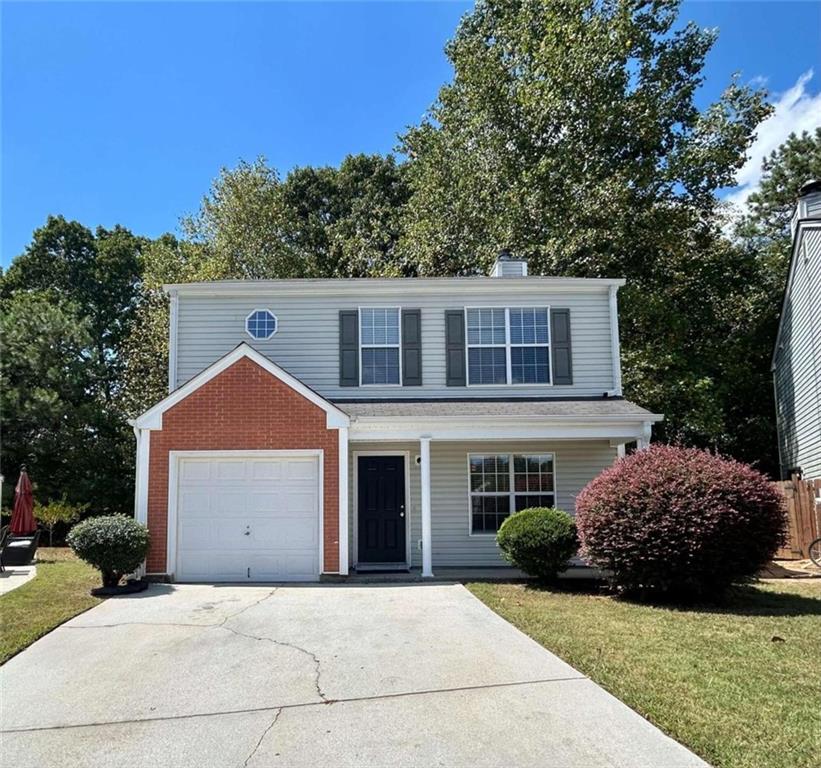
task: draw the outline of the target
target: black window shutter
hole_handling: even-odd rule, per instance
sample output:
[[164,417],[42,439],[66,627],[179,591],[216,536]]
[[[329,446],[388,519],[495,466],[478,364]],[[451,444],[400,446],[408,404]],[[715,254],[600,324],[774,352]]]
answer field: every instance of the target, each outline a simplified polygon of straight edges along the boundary
[[464,310],[445,310],[446,341],[446,386],[466,386],[465,345],[465,329]]
[[566,308],[551,309],[551,331],[552,383],[556,385],[569,385],[573,383],[572,374],[572,361],[570,323],[570,310]]
[[421,335],[421,309],[402,309],[402,382],[404,386],[422,386],[422,358]]
[[358,310],[344,310],[339,312],[339,385],[345,387],[359,385],[359,325]]

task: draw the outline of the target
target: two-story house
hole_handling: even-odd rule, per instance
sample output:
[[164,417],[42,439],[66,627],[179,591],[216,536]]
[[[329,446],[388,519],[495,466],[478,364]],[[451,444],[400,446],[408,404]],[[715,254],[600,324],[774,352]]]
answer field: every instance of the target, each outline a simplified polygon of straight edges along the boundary
[[792,220],[792,251],[772,365],[774,381],[780,465],[783,480],[796,473],[808,479],[821,479],[821,181],[810,181],[803,186]]
[[303,581],[364,570],[419,569],[424,577],[451,568],[504,566],[494,537],[502,521],[513,512],[531,506],[557,506],[572,512],[576,495],[586,483],[614,461],[628,442],[648,443],[652,423],[662,418],[622,398],[616,293],[623,280],[528,277],[526,262],[505,256],[498,261],[491,277],[237,281],[170,285],[169,396],[134,421],[137,438],[136,516],[152,531],[146,572],[180,581]]

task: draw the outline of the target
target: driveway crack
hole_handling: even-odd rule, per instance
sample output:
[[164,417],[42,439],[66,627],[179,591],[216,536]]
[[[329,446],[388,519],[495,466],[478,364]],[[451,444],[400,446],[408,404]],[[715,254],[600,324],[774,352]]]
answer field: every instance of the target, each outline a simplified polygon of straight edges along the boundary
[[275,587],[262,597],[252,602],[233,613],[227,615],[220,621],[213,623],[179,622],[128,621],[104,624],[93,624],[63,625],[56,628],[70,630],[112,628],[124,626],[153,626],[199,628],[205,629],[216,628],[222,628],[228,621],[257,606],[274,595],[280,587]]
[[247,768],[249,763],[260,747],[265,738],[275,725],[282,711],[282,707],[275,711],[272,721],[267,726],[259,738],[255,746],[245,759],[242,765],[243,768]]
[[299,652],[305,655],[312,660],[315,669],[314,680],[314,685],[317,695],[323,703],[333,703],[334,700],[327,697],[323,691],[321,685],[321,662],[317,655],[311,651],[295,644],[284,641],[277,640],[266,636],[259,636],[241,631],[223,624],[219,628],[224,629],[238,636],[263,642],[268,642],[278,646],[290,648]]

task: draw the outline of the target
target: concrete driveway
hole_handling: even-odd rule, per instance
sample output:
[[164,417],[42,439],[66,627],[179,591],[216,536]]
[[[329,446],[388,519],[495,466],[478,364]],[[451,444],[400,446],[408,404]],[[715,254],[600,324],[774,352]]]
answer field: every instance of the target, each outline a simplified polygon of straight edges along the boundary
[[291,586],[275,588],[242,586],[155,586],[141,595],[109,600],[51,633],[0,669],[2,704],[2,765],[26,768],[112,765],[145,768],[273,766],[495,766],[668,768],[706,765],[589,680],[486,608],[460,585]]

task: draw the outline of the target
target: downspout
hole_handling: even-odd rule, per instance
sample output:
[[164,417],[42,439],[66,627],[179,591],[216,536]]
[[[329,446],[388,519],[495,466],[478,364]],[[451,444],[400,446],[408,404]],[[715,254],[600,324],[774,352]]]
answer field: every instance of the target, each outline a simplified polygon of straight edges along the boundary
[[177,386],[177,339],[178,317],[178,292],[172,289],[169,293],[169,328],[168,351],[168,389],[169,393],[173,392]]
[[619,335],[617,298],[618,285],[609,285],[609,292],[610,337],[611,347],[613,389],[607,395],[618,397],[622,397],[622,384]]

